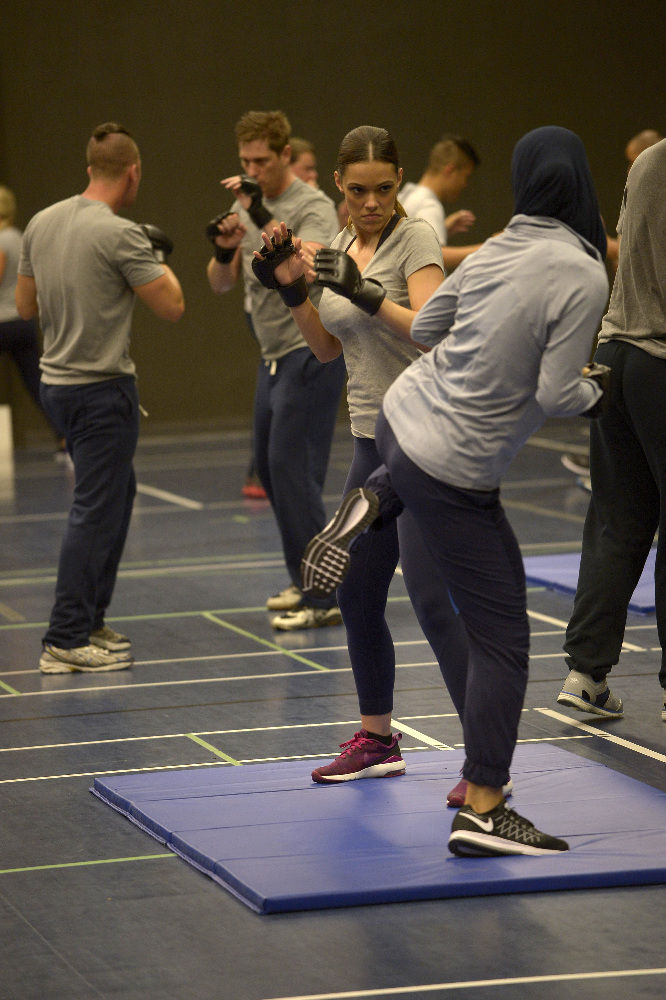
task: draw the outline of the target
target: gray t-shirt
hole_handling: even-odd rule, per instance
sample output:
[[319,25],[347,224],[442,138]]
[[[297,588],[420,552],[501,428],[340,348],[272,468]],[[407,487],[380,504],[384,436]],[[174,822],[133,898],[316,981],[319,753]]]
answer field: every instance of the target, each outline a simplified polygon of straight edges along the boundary
[[[347,392],[353,436],[374,439],[375,424],[384,394],[397,377],[421,352],[394,333],[377,317],[367,315],[348,300],[326,288],[319,306],[320,319],[326,330],[341,341],[348,374]],[[434,264],[443,271],[441,248],[434,230],[423,219],[402,219],[376,252],[362,273],[364,278],[372,278],[383,285],[390,300],[405,307],[410,307],[407,279],[411,274],[428,265]],[[337,236],[332,245],[335,249],[346,249],[352,240],[350,232],[345,230]]]
[[15,290],[21,243],[21,232],[13,226],[0,230],[0,249],[5,255],[6,259],[3,277],[0,283],[0,322],[5,322],[17,319],[19,316],[15,301]]
[[664,189],[666,178],[666,140],[662,140],[639,155],[628,174],[617,230],[621,237],[619,264],[607,312],[603,320],[598,342],[619,340],[631,343],[658,358],[666,358],[666,204]]
[[[252,270],[253,252],[262,246],[261,231],[236,200],[230,211],[237,212],[247,231],[241,243],[242,266],[247,300],[249,301],[254,328],[264,361],[276,360],[296,349],[307,346],[290,312],[277,291],[264,288],[256,279]],[[327,247],[339,229],[334,203],[323,192],[313,188],[296,178],[282,194],[272,199],[264,198],[263,203],[278,222],[284,221],[303,242],[315,242]],[[316,306],[321,296],[321,288],[309,286],[310,298]]]
[[149,240],[138,225],[116,215],[106,203],[76,195],[39,212],[25,228],[18,274],[35,278],[44,346],[41,362],[42,380],[49,384],[84,384],[134,374],[135,366],[128,352],[135,295],[132,289],[155,280],[165,273],[157,262]]

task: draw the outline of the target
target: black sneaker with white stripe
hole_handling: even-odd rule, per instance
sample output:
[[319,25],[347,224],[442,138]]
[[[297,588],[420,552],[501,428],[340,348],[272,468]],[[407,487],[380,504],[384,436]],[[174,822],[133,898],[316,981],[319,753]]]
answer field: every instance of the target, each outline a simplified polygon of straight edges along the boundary
[[517,854],[535,856],[548,855],[569,850],[568,843],[537,830],[531,822],[508,807],[503,799],[498,806],[486,813],[477,813],[469,806],[463,806],[455,816],[448,844],[449,850],[460,857],[477,857],[511,855]]
[[330,523],[307,544],[301,563],[301,584],[303,593],[306,597],[323,598],[331,594],[344,579],[350,567],[349,548],[354,539],[368,528],[379,515],[379,500],[373,491],[362,488],[355,488],[346,494]]

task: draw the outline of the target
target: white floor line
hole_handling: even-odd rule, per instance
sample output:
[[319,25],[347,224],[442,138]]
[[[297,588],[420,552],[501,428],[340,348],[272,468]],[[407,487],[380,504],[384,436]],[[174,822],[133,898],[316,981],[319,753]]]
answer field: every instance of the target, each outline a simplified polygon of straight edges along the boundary
[[638,753],[644,756],[666,763],[666,755],[651,750],[633,742],[614,735],[605,730],[596,728],[586,723],[581,722],[559,712],[546,708],[537,708],[533,710],[542,714],[593,735],[601,737],[607,741]]
[[[351,673],[351,667],[333,668],[325,670],[307,670],[248,675],[239,675],[228,677],[198,678],[189,678],[176,680],[79,687],[73,687],[45,690],[21,692],[14,694],[0,692],[0,700],[7,698],[58,695],[75,695],[81,693],[117,691],[158,687],[179,686],[190,684],[200,684],[223,683],[238,681],[265,680],[270,679],[301,676],[327,676],[340,673]],[[424,666],[438,666],[435,662],[410,664],[396,664],[396,669],[405,669]]]
[[399,718],[393,718],[393,724],[406,734],[421,740],[426,744],[441,750],[453,750],[451,746],[434,739],[407,725]]
[[191,510],[204,510],[204,504],[200,502],[160,489],[145,484],[137,483],[137,493],[166,501]]
[[284,997],[274,997],[267,1000],[361,1000],[359,998],[403,996],[464,989],[476,989],[511,985],[516,986],[544,983],[566,982],[666,975],[666,968],[647,968],[645,969],[608,971],[517,977],[497,979],[463,981],[413,986],[313,994]]

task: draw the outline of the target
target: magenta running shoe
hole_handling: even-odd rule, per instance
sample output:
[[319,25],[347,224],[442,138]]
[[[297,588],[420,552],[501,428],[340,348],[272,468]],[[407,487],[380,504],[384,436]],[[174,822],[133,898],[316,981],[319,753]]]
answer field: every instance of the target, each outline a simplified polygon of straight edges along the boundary
[[[461,778],[457,785],[447,794],[447,807],[460,808],[464,805],[468,784],[467,779]],[[508,783],[502,786],[502,793],[505,798],[512,796],[513,787],[513,783],[510,778]]]
[[312,773],[312,780],[318,783],[334,783],[364,778],[396,776],[405,774],[405,764],[397,744],[402,737],[402,733],[392,733],[392,741],[388,746],[369,737],[364,729],[360,729],[352,739],[340,745],[343,752],[330,764],[315,769]]

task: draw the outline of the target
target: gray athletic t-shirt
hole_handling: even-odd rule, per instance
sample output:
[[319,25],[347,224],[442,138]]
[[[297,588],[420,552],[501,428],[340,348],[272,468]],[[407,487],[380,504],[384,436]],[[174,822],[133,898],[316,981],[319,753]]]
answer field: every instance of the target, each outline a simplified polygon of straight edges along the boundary
[[40,364],[43,382],[50,384],[84,384],[134,374],[135,366],[128,352],[135,295],[132,289],[155,280],[165,273],[157,262],[149,240],[138,225],[116,215],[106,203],[76,195],[39,212],[25,228],[18,274],[35,278],[44,347]]
[[619,264],[607,312],[603,319],[599,341],[619,340],[631,343],[658,358],[666,358],[666,200],[663,195],[666,175],[666,139],[640,153],[628,174],[617,231],[621,236]]
[[[237,212],[247,231],[241,243],[242,265],[246,294],[250,304],[253,325],[264,361],[276,360],[296,349],[307,346],[288,308],[277,291],[264,288],[255,277],[252,268],[253,252],[262,246],[261,231],[236,200],[230,211]],[[333,202],[327,195],[296,178],[282,194],[272,199],[264,198],[263,203],[277,222],[284,221],[303,242],[314,242],[328,247],[338,230],[338,220]],[[321,296],[321,288],[309,285],[309,295],[316,307]]]
[[0,285],[0,322],[5,322],[17,319],[19,316],[15,301],[15,290],[21,243],[21,234],[19,230],[12,226],[0,230],[0,249],[6,256],[4,273]]
[[[348,374],[347,394],[353,435],[364,438],[374,438],[376,419],[385,393],[397,377],[421,352],[394,333],[377,317],[368,315],[342,296],[325,288],[319,307],[320,319],[326,330],[341,341]],[[372,278],[383,285],[390,300],[405,307],[410,307],[407,279],[411,274],[428,265],[434,264],[443,271],[441,247],[431,224],[417,218],[403,218],[377,251],[362,273],[364,278]],[[346,249],[353,237],[345,229],[332,243],[334,249]]]

